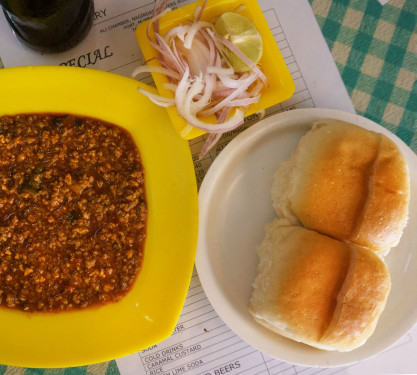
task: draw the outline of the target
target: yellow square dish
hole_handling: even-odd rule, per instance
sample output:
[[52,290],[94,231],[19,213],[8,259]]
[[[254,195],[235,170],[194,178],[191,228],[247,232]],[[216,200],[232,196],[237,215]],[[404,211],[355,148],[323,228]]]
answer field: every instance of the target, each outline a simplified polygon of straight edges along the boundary
[[[259,64],[269,83],[268,87],[263,88],[260,100],[255,104],[251,105],[245,115],[247,116],[286,100],[291,97],[295,89],[293,80],[262,12],[256,0],[208,0],[201,20],[212,22],[224,12],[236,11],[254,22],[254,24],[262,36],[263,44],[263,53]],[[185,23],[186,19],[191,21],[193,13],[197,6],[202,5],[203,1],[199,1],[168,13],[161,18],[160,27],[162,36],[174,27]],[[147,34],[149,20],[139,25],[136,31],[136,37],[140,46],[145,59],[149,65],[161,66],[156,59],[157,52],[148,41]],[[164,74],[152,73],[155,84],[159,94],[165,97],[174,98],[172,91],[165,89],[164,84],[169,82]],[[175,107],[169,107],[167,111],[172,123],[179,134],[187,125],[186,121],[179,116]],[[201,130],[195,128],[184,138],[191,139],[203,134]],[[153,38],[153,30],[151,30],[151,38]]]
[[110,73],[87,69],[53,66],[47,67],[37,66],[4,69],[0,69],[0,115],[24,113],[66,113],[97,118],[121,126],[129,131],[139,149],[144,167],[146,196],[148,207],[147,234],[142,267],[130,292],[118,302],[88,309],[54,313],[27,313],[0,306],[0,363],[14,366],[52,368],[76,366],[102,362],[139,351],[168,337],[174,329],[185,299],[193,269],[197,235],[197,190],[191,154],[187,143],[176,134],[165,111],[150,102],[136,90],[140,82]]

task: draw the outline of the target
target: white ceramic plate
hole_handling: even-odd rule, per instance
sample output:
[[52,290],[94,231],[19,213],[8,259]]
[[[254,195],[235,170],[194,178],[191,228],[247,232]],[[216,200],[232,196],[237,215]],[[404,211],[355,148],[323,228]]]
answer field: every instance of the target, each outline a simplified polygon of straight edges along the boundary
[[[278,359],[300,365],[329,367],[344,365],[369,358],[385,350],[413,328],[417,320],[417,204],[417,155],[397,137],[372,121],[357,115],[336,110],[318,109],[300,109],[282,113],[266,119],[245,131],[233,140],[220,154],[210,168],[202,184],[199,195],[199,235],[196,262],[198,273],[207,296],[219,315],[234,332],[254,347]],[[409,221],[400,243],[386,258],[392,281],[392,287],[387,304],[373,335],[363,346],[351,352],[343,353],[322,351],[285,338],[270,331],[253,321],[248,311],[248,303],[252,289],[252,283],[256,277],[258,260],[255,248],[263,240],[265,224],[271,222],[275,216],[270,197],[274,172],[280,163],[288,158],[302,135],[308,131],[311,122],[326,117],[348,121],[364,128],[385,134],[398,145],[408,162],[411,181],[411,196]]]

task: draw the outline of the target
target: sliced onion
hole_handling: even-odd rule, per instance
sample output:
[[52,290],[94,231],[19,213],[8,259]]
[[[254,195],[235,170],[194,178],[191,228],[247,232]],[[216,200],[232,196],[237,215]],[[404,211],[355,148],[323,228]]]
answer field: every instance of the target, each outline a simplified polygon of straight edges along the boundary
[[[203,148],[201,156],[207,153],[215,144],[224,132],[232,130],[244,123],[244,115],[248,106],[259,101],[261,90],[267,83],[265,75],[253,62],[228,40],[217,34],[212,23],[200,20],[208,0],[205,0],[202,6],[194,11],[193,21],[184,25],[180,25],[172,29],[162,37],[160,33],[160,20],[170,9],[164,9],[168,0],[156,0],[154,8],[154,15],[148,26],[147,35],[150,42],[155,48],[158,53],[158,61],[161,67],[145,65],[134,70],[133,76],[146,72],[154,72],[165,74],[169,81],[163,86],[168,90],[173,92],[175,98],[168,98],[148,92],[139,87],[139,91],[145,95],[153,102],[164,107],[176,106],[178,114],[189,124],[182,131],[181,136],[185,137],[193,128],[198,128],[210,134]],[[235,73],[227,60],[227,50],[231,51],[244,61],[250,68],[249,72],[241,73]],[[203,118],[214,115],[218,121],[214,124],[206,122]],[[154,29],[152,39],[150,29]]]
[[[201,151],[200,155],[200,159],[204,157],[212,148],[218,141],[221,137],[223,133],[214,133],[210,134]],[[225,107],[219,116],[217,122],[219,123],[223,122],[226,118],[230,111],[230,107]]]
[[259,100],[259,96],[255,97],[241,99],[237,99],[229,101],[228,106],[235,107],[245,107],[258,102]]
[[173,71],[173,70],[157,66],[147,65],[143,66],[136,67],[132,74],[133,77],[135,77],[142,73],[146,73],[155,72],[160,73],[177,80],[180,79],[180,75],[176,72]]
[[205,80],[205,86],[203,94],[193,104],[195,113],[199,112],[208,106],[211,100],[215,86],[216,82],[216,77],[213,75],[207,74]]
[[258,76],[255,74],[251,74],[247,79],[243,81],[240,87],[236,88],[237,89],[220,102],[213,107],[209,109],[205,110],[200,113],[204,116],[207,116],[215,113],[224,107],[227,106],[230,101],[235,98],[241,93],[247,90],[252,83],[256,80]]
[[201,18],[204,10],[206,6],[207,2],[207,0],[204,0],[204,2],[202,6],[201,7],[197,7],[195,12],[194,15],[196,21],[200,21]]
[[138,88],[139,93],[140,92],[149,98],[154,103],[164,107],[172,107],[176,104],[174,99],[172,99],[160,96],[149,92],[141,88]]

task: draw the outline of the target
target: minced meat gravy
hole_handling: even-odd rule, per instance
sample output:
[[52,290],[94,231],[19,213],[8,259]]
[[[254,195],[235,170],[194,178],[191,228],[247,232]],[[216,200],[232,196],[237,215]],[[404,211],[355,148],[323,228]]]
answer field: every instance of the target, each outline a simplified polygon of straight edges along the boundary
[[0,306],[28,311],[57,311],[74,309],[117,301],[128,292],[134,281],[142,263],[146,229],[147,208],[144,187],[144,172],[139,152],[130,134],[122,128],[96,119],[56,114],[27,114],[27,115],[0,116]]

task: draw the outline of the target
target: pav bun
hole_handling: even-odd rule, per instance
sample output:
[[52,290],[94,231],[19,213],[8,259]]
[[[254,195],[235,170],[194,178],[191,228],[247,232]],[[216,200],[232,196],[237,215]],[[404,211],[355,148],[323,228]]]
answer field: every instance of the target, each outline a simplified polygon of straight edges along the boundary
[[265,237],[258,250],[260,260],[249,309],[255,320],[266,327],[284,336],[320,349],[328,350],[349,351],[361,346],[373,332],[379,317],[384,308],[390,288],[390,277],[386,266],[378,255],[362,248],[344,243],[300,226],[294,226],[286,219],[277,219],[267,226]]
[[276,173],[272,190],[273,205],[278,215],[288,219],[293,224],[300,225],[339,240],[373,250],[383,255],[398,244],[408,218],[409,188],[409,177],[407,164],[397,145],[384,135],[364,129],[349,123],[332,119],[324,119],[314,123],[311,130],[302,138],[290,159],[282,164]]

